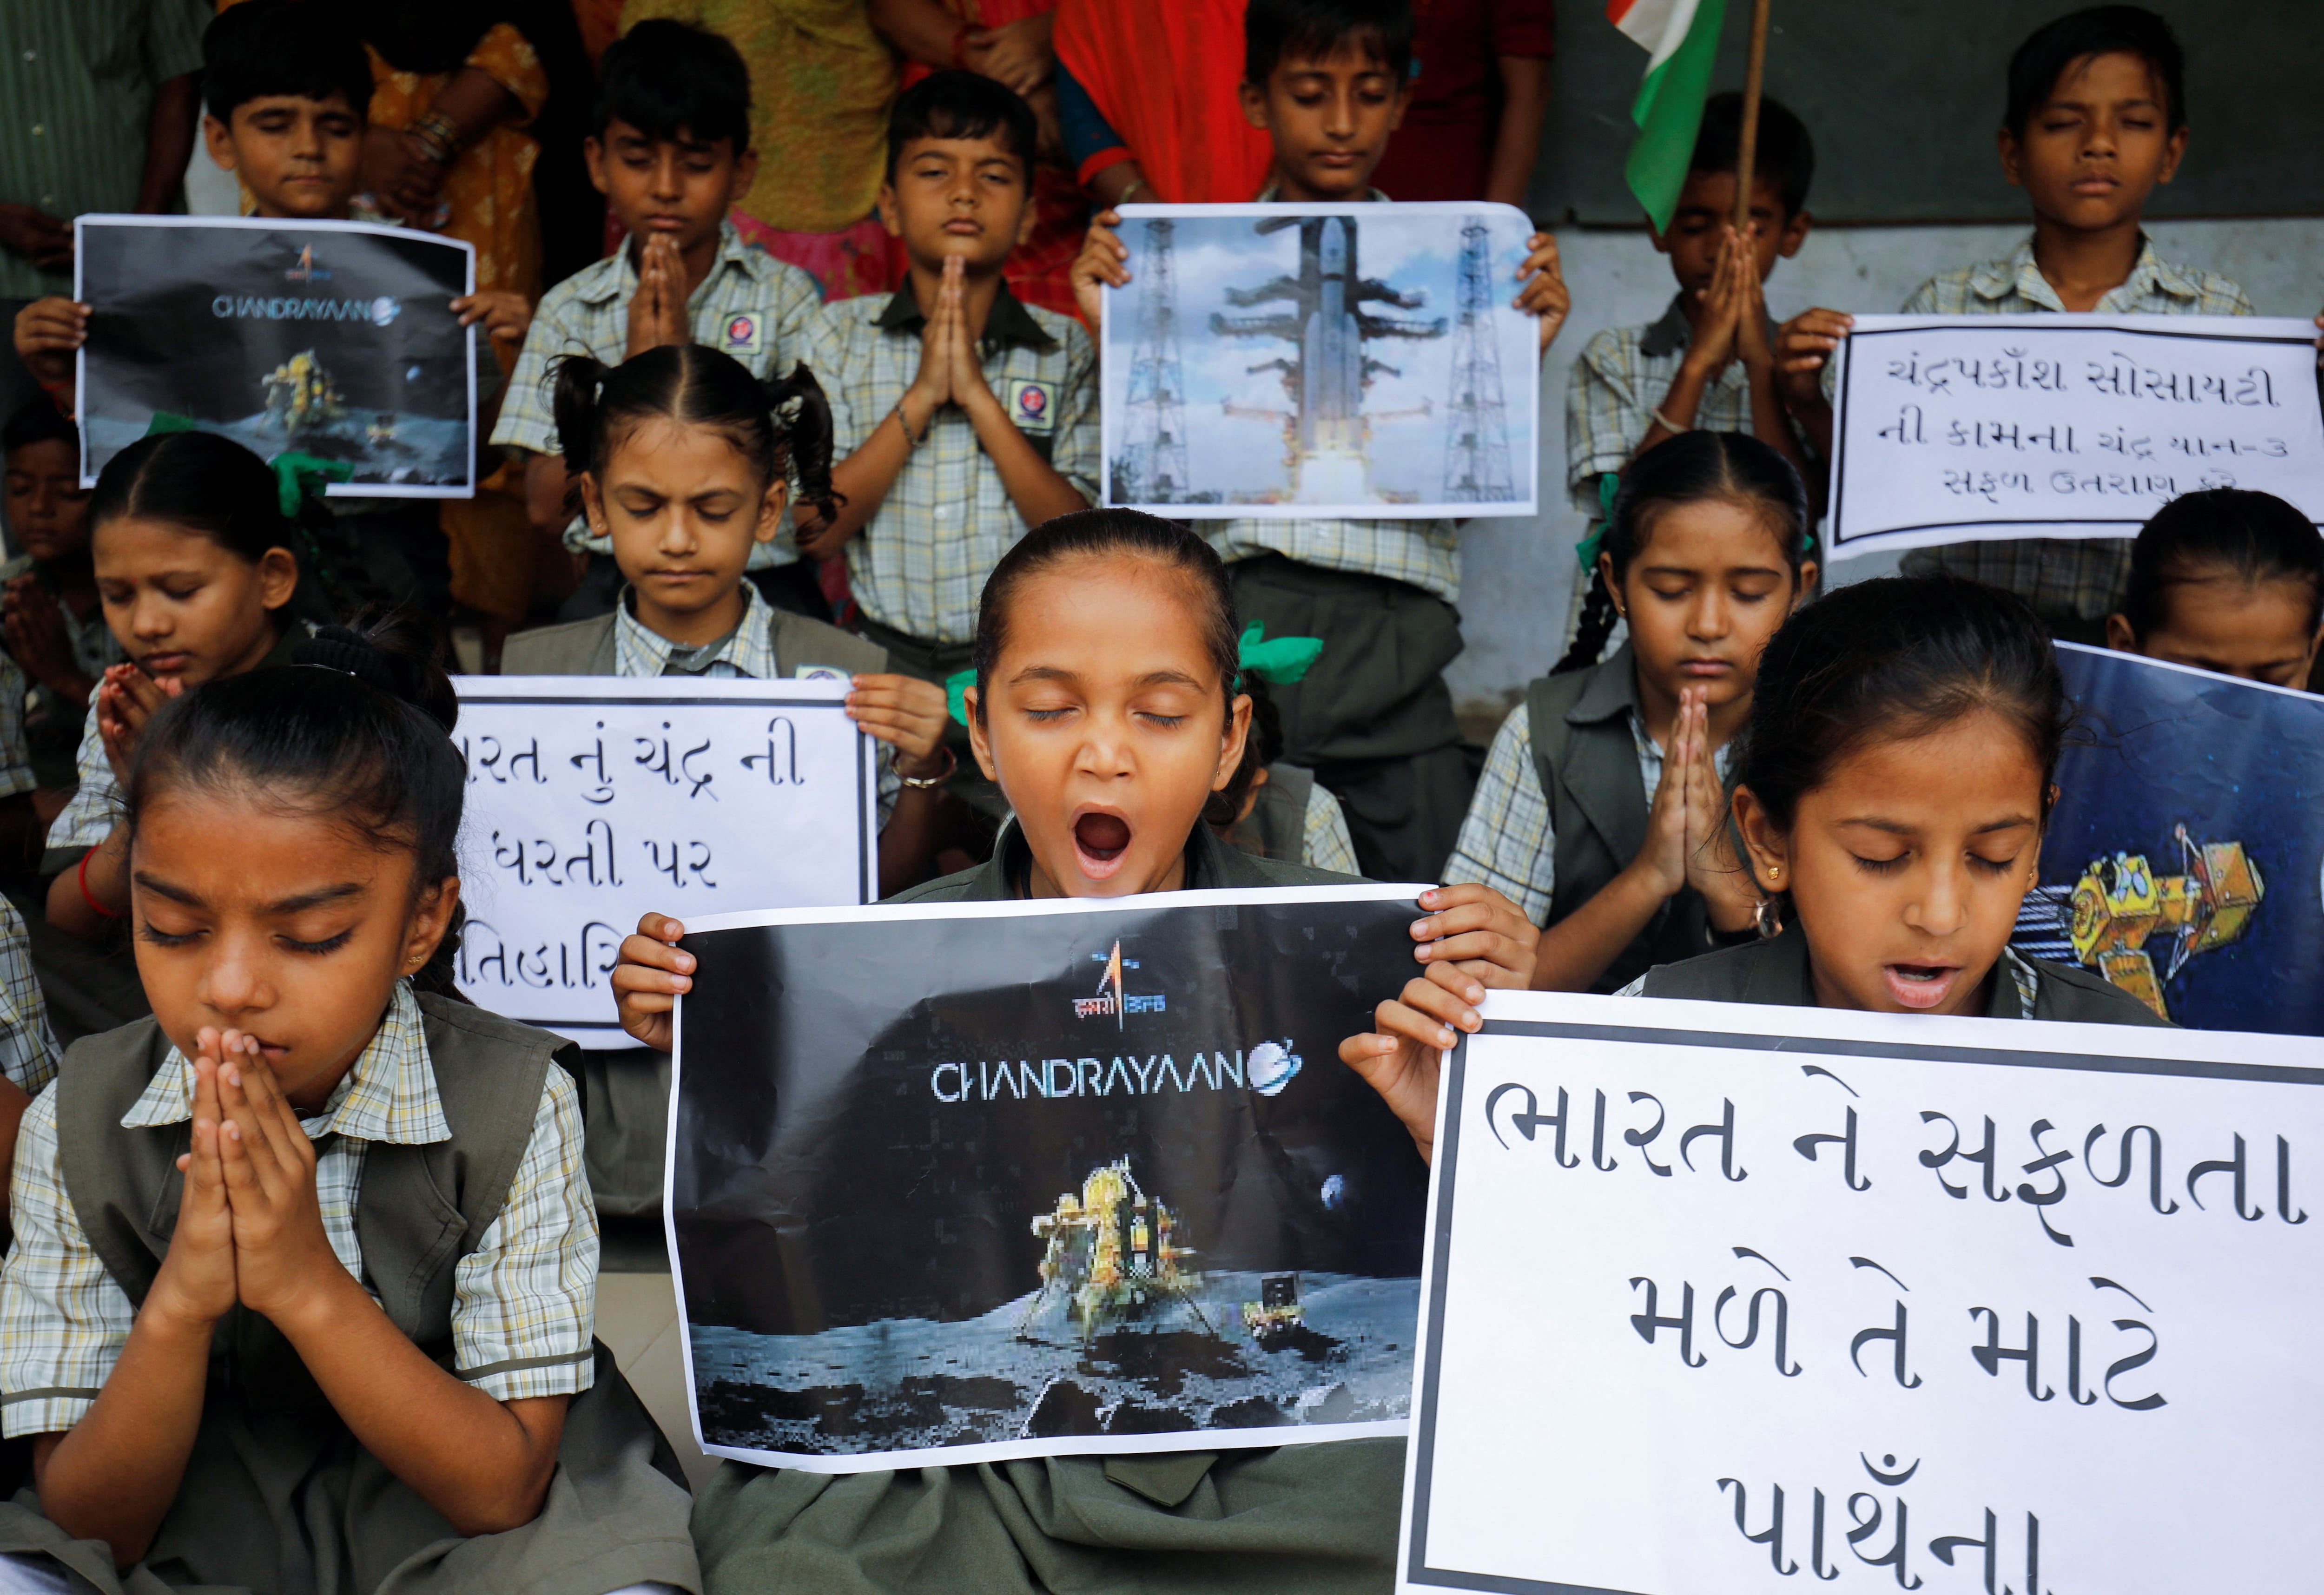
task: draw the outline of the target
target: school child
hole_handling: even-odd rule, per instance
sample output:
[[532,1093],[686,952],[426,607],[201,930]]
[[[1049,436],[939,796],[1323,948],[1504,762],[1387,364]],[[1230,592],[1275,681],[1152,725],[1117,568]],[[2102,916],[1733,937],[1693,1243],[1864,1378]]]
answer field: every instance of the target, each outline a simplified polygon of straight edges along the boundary
[[2070,715],[2053,649],[2029,606],[2011,594],[1943,575],[1874,579],[1839,589],[1795,613],[1766,647],[1748,720],[1732,761],[1732,816],[1774,936],[1647,972],[1632,993],[1882,1011],[2137,1024],[2163,1023],[2140,1000],[2073,964],[2025,960],[2007,946],[2022,899],[2035,882],[2060,747]]
[[[880,216],[908,261],[908,281],[887,300],[865,296],[825,305],[814,320],[807,359],[829,392],[840,463],[833,469],[838,512],[799,527],[800,548],[819,559],[844,551],[862,631],[887,650],[895,668],[939,685],[970,663],[978,593],[1005,550],[1031,528],[1095,502],[1099,438],[1095,354],[1089,336],[1068,318],[1018,300],[1003,280],[1009,259],[1036,225],[1030,174],[1038,136],[1030,106],[1006,87],[970,71],[937,71],[903,92],[891,113]],[[987,812],[998,807],[982,785],[964,780],[955,789]],[[948,733],[955,756],[967,750],[965,729]]]
[[1596,520],[1601,510],[1600,477],[1622,472],[1634,457],[1673,437],[1696,429],[1751,434],[1767,442],[1809,481],[1808,455],[1787,411],[1774,364],[1776,327],[1765,309],[1764,284],[1780,261],[1797,254],[1812,224],[1804,204],[1815,165],[1812,143],[1803,122],[1779,101],[1761,99],[1748,244],[1732,229],[1742,119],[1741,96],[1725,92],[1708,100],[1687,176],[1667,234],[1649,229],[1655,249],[1665,255],[1679,288],[1662,318],[1646,327],[1609,328],[1591,337],[1573,367],[1566,399],[1567,484],[1576,505]]
[[[1940,273],[1915,291],[1903,307],[1905,314],[2016,314],[2052,311],[2158,315],[2249,315],[2253,309],[2241,287],[2223,276],[2165,262],[2143,232],[2143,210],[2155,189],[2174,178],[2189,140],[2181,47],[2165,20],[2135,5],[2102,5],[2068,14],[2036,30],[2011,57],[1999,148],[2004,175],[2024,190],[2034,217],[2033,235],[2007,258]],[[1907,574],[1945,570],[2008,589],[2026,599],[2058,639],[2102,643],[2105,617],[2120,608],[2131,556],[2127,539],[2035,539],[1978,542],[1912,552],[1903,563]],[[1821,453],[1828,455],[1831,419],[1825,379],[1829,356],[1852,322],[1837,310],[1813,309],[1784,325],[1777,353],[1787,397]]]
[[[610,370],[587,355],[567,356],[558,366],[556,411],[566,466],[577,482],[587,523],[608,539],[627,585],[606,614],[512,635],[503,658],[506,674],[852,678],[849,712],[890,749],[880,772],[881,886],[896,890],[929,874],[936,798],[954,761],[941,744],[947,707],[941,688],[890,671],[881,648],[822,622],[772,607],[743,576],[751,549],[779,535],[794,472],[804,501],[830,509],[830,426],[819,388],[803,365],[783,382],[764,384],[734,358],[691,343],[652,348]],[[669,1078],[667,1056],[648,1052],[590,1050],[582,1055],[590,1102],[588,1176],[602,1214],[622,1219],[659,1212]]]
[[119,823],[121,791],[147,724],[165,702],[210,679],[285,664],[308,629],[290,613],[301,575],[293,549],[295,532],[281,512],[277,475],[243,447],[214,433],[188,431],[151,435],[115,455],[100,474],[89,507],[93,566],[107,624],[128,659],[105,670],[92,696],[76,757],[78,784],[72,798],[49,828],[42,864],[49,924],[86,942],[106,939],[128,912],[127,832]]
[[[899,901],[956,901],[1333,883],[1347,878],[1222,844],[1201,816],[1240,764],[1250,705],[1234,691],[1238,634],[1229,579],[1214,553],[1193,532],[1133,512],[1101,509],[1048,521],[1003,556],[982,592],[970,715],[975,754],[1015,810],[988,863],[901,894]],[[1314,1591],[1384,1588],[1391,1580],[1404,1446],[1397,1441],[1361,1441],[1268,1450],[1075,1458],[839,1476],[726,1465],[706,1485],[694,1520],[709,1594],[798,1586],[864,1591],[954,1589],[1012,1595],[1062,1589],[1133,1589],[1162,1595],[1216,1590],[1231,1558],[1236,1588]],[[1485,986],[1522,986],[1529,974],[1533,929],[1499,893],[1471,884],[1426,892],[1412,932],[1425,972],[1378,1010],[1379,1031],[1347,1040],[1376,1083],[1400,1093],[1399,1118],[1416,1121],[1421,1049],[1451,1045],[1452,1026],[1473,1031]],[[672,1002],[688,987],[693,958],[674,946],[684,927],[654,914],[625,942],[613,981],[626,1028],[646,1046],[669,1046]],[[1433,1136],[1434,1075],[1419,1143]]]
[[[1288,761],[1307,769],[1341,801],[1364,872],[1380,880],[1434,880],[1456,836],[1471,787],[1443,668],[1460,653],[1458,547],[1452,521],[1241,520],[1204,521],[1204,533],[1231,567],[1239,612],[1273,634],[1322,636],[1328,645],[1315,669],[1278,695]],[[1273,165],[1259,201],[1325,203],[1386,198],[1369,181],[1409,97],[1414,19],[1404,0],[1251,0],[1245,13],[1244,113],[1272,140]],[[1116,213],[1096,217],[1074,274],[1084,320],[1098,326],[1102,284],[1123,285],[1130,279]],[[1534,235],[1516,303],[1538,317],[1545,352],[1569,309],[1553,239]]]
[[[1810,515],[1804,489],[1787,460],[1770,446],[1738,432],[1684,431],[1637,457],[1615,502],[1578,636],[1556,670],[1534,681],[1498,733],[1444,878],[1493,885],[1544,927],[1534,977],[1540,989],[1615,991],[1652,964],[1689,957],[1752,931],[1756,893],[1726,844],[1724,785],[1731,739],[1750,713],[1760,650],[1812,586],[1817,567],[1804,557]],[[1608,659],[1595,662],[1618,616],[1628,623],[1628,640]]]
[[9,709],[24,704],[26,681],[36,699],[24,715],[23,731],[36,775],[60,808],[71,781],[71,749],[97,675],[125,658],[104,622],[88,547],[88,490],[80,487],[78,436],[76,425],[44,400],[27,404],[0,429],[0,464],[5,464],[6,522],[19,558],[0,570],[0,637],[23,681],[9,683],[7,704],[0,705],[0,727]]
[[[663,345],[697,343],[732,355],[761,379],[788,370],[804,355],[806,324],[820,300],[813,278],[742,239],[727,217],[754,180],[760,156],[752,145],[750,75],[735,46],[720,35],[668,19],[649,19],[605,49],[585,155],[593,181],[628,235],[623,247],[548,290],[533,317],[491,437],[493,447],[526,451],[525,491],[533,524],[586,559],[586,573],[562,615],[569,621],[610,613],[623,579],[607,541],[571,512],[570,479],[558,445],[551,401],[553,363],[562,355],[585,355],[610,366]],[[770,601],[805,614],[826,613],[814,578],[787,539],[754,544],[750,565]]]
[[2280,687],[2307,688],[2324,632],[2324,540],[2301,512],[2274,495],[2246,490],[2217,489],[2187,493],[2167,504],[2149,521],[2134,541],[2123,607],[2106,618],[2108,648]]
[[0,1507],[0,1561],[108,1593],[189,1585],[281,1590],[396,1589],[595,1595],[648,1581],[698,1589],[675,1463],[592,1330],[599,1237],[582,1164],[580,1098],[558,1037],[481,1011],[448,994],[461,899],[456,849],[466,771],[447,734],[458,707],[417,625],[395,631],[327,630],[302,644],[293,667],[211,682],[154,716],[124,788],[124,827],[134,840],[137,958],[154,1014],[81,1043],[24,1120],[13,1190],[15,1245],[0,1277],[0,1428],[33,1441],[37,1493]]
[[[204,140],[212,161],[237,176],[259,217],[309,220],[346,220],[361,182],[361,158],[373,81],[366,51],[337,8],[293,0],[248,0],[222,13],[203,33]],[[391,601],[413,606],[439,629],[448,618],[452,573],[438,500],[363,497],[336,501],[338,512],[364,552],[385,558],[374,575]],[[74,354],[85,341],[89,307],[59,296],[34,300],[16,318],[15,344],[20,355],[68,409],[74,400]],[[484,291],[450,301],[463,321],[497,332],[530,313],[521,295]],[[496,402],[501,376],[486,339],[479,341],[476,373],[480,397]]]
[[1222,841],[1253,854],[1352,876],[1359,873],[1351,839],[1337,799],[1310,772],[1282,759],[1283,739],[1280,717],[1265,678],[1254,674],[1246,651],[1240,690],[1252,700],[1250,732],[1233,779],[1205,805],[1204,820]]

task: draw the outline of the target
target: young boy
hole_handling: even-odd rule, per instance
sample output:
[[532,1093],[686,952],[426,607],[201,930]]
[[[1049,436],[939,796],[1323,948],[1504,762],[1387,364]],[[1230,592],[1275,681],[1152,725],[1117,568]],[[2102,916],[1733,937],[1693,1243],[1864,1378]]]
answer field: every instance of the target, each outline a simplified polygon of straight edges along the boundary
[[[89,553],[87,515],[90,492],[79,486],[78,429],[43,397],[28,404],[0,428],[0,463],[4,463],[6,521],[21,557],[0,568],[0,640],[13,670],[0,670],[0,764],[11,770],[28,761],[38,780],[34,802],[51,819],[75,780],[73,756],[96,678],[124,657],[104,618]],[[28,690],[33,699],[18,724],[10,713],[25,705]]]
[[[2040,28],[2017,49],[2008,67],[2006,110],[1997,141],[2004,176],[2025,192],[2034,215],[2034,235],[2007,258],[1941,273],[1923,285],[1904,305],[1905,314],[2016,314],[2049,311],[2161,315],[2249,315],[2253,310],[2241,287],[2222,276],[2163,262],[2142,231],[2143,209],[2155,188],[2173,179],[2188,143],[2181,47],[2164,19],[2135,5],[2104,5],[2071,14]],[[1904,559],[1908,574],[1945,569],[2019,593],[2061,639],[2101,645],[2106,616],[2119,608],[2129,572],[2129,539],[1994,540],[1917,551]],[[1821,447],[1828,446],[1831,419],[1825,383],[1827,360],[1852,323],[1843,313],[1815,309],[1784,326],[1777,357],[1787,396]]]
[[[573,514],[549,399],[552,362],[564,354],[586,354],[612,365],[662,344],[699,343],[733,355],[760,377],[788,370],[804,355],[806,327],[820,299],[809,275],[742,241],[726,215],[751,187],[760,160],[751,140],[751,93],[747,67],[727,39],[681,23],[658,19],[641,23],[605,51],[586,156],[592,180],[628,233],[626,246],[549,290],[531,321],[491,440],[495,447],[527,451],[526,497],[534,525],[586,559],[586,574],[561,616],[570,621],[611,613],[622,582],[609,543]],[[808,570],[785,539],[755,545],[750,564],[769,595],[781,606],[816,615],[825,610]]]
[[[203,33],[206,148],[217,167],[236,173],[261,217],[344,221],[362,184],[360,170],[373,79],[364,47],[335,8],[292,0],[248,0],[222,13]],[[447,621],[451,578],[448,550],[437,501],[365,497],[331,500],[331,507],[366,555],[383,546],[392,552],[375,575],[385,595],[397,603],[416,603],[433,626]],[[55,297],[36,300],[19,315],[14,330],[17,351],[49,391],[69,408],[73,399],[74,355],[85,340],[89,307]],[[489,333],[521,321],[530,309],[521,295],[484,291],[451,301],[466,323],[483,322]],[[480,395],[498,390],[500,368],[480,341],[477,369]]]
[[1655,247],[1667,258],[1679,289],[1662,318],[1645,327],[1606,329],[1591,338],[1573,367],[1566,401],[1568,485],[1576,506],[1594,518],[1600,511],[1600,476],[1622,472],[1632,457],[1678,432],[1697,429],[1747,432],[1768,440],[1813,483],[1804,448],[1786,411],[1773,358],[1776,328],[1766,316],[1762,286],[1780,260],[1796,255],[1812,224],[1804,206],[1815,161],[1808,132],[1796,115],[1775,99],[1761,100],[1748,250],[1738,249],[1732,224],[1741,129],[1741,96],[1726,92],[1708,101],[1690,168],[1667,233],[1651,232]]
[[[1436,880],[1464,818],[1471,782],[1443,669],[1459,653],[1459,552],[1452,521],[1246,520],[1203,521],[1204,533],[1231,567],[1239,614],[1273,635],[1321,636],[1327,647],[1303,680],[1277,690],[1288,762],[1309,770],[1340,799],[1363,872],[1377,880]],[[1244,115],[1270,136],[1274,162],[1259,202],[1329,203],[1386,198],[1369,181],[1408,99],[1414,21],[1404,0],[1251,0],[1245,14]],[[1074,276],[1084,318],[1095,326],[1101,308],[1100,283],[1127,283],[1126,248],[1112,231],[1119,219],[1111,211],[1096,217]],[[1539,317],[1545,351],[1569,309],[1553,239],[1535,235],[1517,303]]]
[[[1029,173],[1038,139],[1033,111],[1014,91],[973,72],[939,71],[904,92],[893,108],[880,215],[908,259],[908,281],[886,300],[869,296],[825,305],[814,320],[807,358],[830,398],[838,464],[832,474],[841,503],[835,518],[800,525],[800,549],[820,559],[845,550],[862,631],[887,650],[893,668],[940,685],[970,663],[980,591],[1000,556],[1034,525],[1094,502],[1099,442],[1094,352],[1086,332],[1065,316],[1019,302],[1002,281],[1007,262],[1035,224]],[[965,769],[965,726],[950,723],[947,742]],[[954,789],[973,802],[987,795],[987,784],[955,779]]]

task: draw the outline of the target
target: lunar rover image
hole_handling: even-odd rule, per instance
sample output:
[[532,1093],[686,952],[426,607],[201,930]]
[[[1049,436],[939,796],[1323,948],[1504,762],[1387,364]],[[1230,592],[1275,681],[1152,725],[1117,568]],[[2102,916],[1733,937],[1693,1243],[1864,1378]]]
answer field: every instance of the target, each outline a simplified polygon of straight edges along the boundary
[[2028,954],[2076,961],[2142,1000],[2161,1018],[2170,1019],[2163,988],[2195,955],[2236,943],[2248,929],[2266,891],[2260,870],[2241,842],[2194,843],[2183,822],[2172,827],[2182,866],[2179,874],[2160,874],[2145,854],[2119,852],[2089,862],[2073,886],[2043,886],[2029,894],[2020,912],[2015,945]]

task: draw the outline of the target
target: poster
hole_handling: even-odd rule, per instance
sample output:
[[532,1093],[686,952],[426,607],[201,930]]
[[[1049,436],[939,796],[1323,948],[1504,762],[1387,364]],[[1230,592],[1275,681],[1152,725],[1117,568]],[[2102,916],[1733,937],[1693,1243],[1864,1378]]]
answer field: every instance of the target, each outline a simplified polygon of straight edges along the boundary
[[454,735],[468,768],[462,840],[465,925],[456,970],[461,990],[479,1006],[596,1047],[627,1047],[608,982],[622,940],[649,910],[686,919],[746,909],[866,903],[877,897],[877,744],[845,715],[846,681],[561,677],[456,677],[461,712]]
[[328,496],[468,497],[475,493],[475,337],[447,307],[474,286],[474,247],[458,240],[389,226],[242,217],[86,215],[76,219],[75,298],[93,309],[78,367],[85,487],[112,456],[145,435],[159,411],[234,438],[265,459],[291,449],[346,465],[352,477],[327,485]]
[[726,916],[691,923],[684,945],[702,961],[678,1015],[665,1208],[698,1441],[710,1453],[767,1465],[838,1472],[1041,1455],[1250,1446],[1403,1433],[1410,1396],[1425,1170],[1403,1127],[1336,1052],[1411,975],[1415,887],[1360,887]]
[[2324,411],[2319,411],[2314,326],[2291,318],[2034,314],[2011,316],[1858,316],[1839,357],[1827,533],[1831,558],[1845,559],[1868,551],[2014,538],[2129,537],[2170,499],[2201,488],[2238,487],[2276,493],[2324,524]]
[[1358,519],[1512,516],[1536,513],[1539,339],[1534,318],[1512,307],[1533,224],[1515,207],[1480,203],[1122,206],[1130,284],[1109,290],[1102,330],[1102,423],[1106,501],[1176,519],[1335,517]]
[[2022,906],[2014,943],[2026,954],[2079,963],[2136,995],[2174,1023],[2201,1028],[2324,1035],[2324,698],[2099,649],[2061,643],[2060,659],[2079,722],[2062,753],[2057,780],[2061,795],[2043,844],[2040,882]]
[[1455,1049],[1441,1105],[1400,1587],[1564,1595],[1763,1595],[1809,1589],[1956,1595],[2307,1595],[2324,1560],[2324,1381],[2313,1352],[2324,1222],[2324,1044],[2310,1038],[1497,991],[1481,1033]]

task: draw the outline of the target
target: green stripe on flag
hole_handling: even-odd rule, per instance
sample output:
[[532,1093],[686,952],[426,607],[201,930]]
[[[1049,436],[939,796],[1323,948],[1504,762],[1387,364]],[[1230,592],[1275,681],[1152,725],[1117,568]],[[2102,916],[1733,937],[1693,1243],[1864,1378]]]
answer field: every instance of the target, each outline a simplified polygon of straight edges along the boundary
[[1690,167],[1711,80],[1723,20],[1724,0],[1700,0],[1684,41],[1670,58],[1645,78],[1631,113],[1638,131],[1625,164],[1626,181],[1658,230],[1667,231]]

